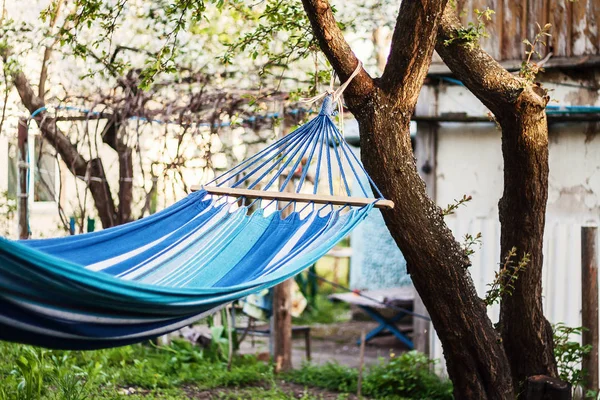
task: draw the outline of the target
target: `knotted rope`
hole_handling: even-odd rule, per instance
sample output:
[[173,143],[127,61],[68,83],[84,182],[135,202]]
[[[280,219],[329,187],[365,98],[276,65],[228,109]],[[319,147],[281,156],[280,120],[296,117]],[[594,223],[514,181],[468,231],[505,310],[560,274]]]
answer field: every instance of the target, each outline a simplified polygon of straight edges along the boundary
[[316,102],[328,96],[332,96],[332,103],[337,103],[338,108],[339,122],[340,128],[340,132],[344,137],[344,125],[343,106],[343,102],[339,100],[342,98],[343,93],[352,80],[358,75],[363,65],[359,59],[357,66],[354,71],[346,81],[340,85],[340,87],[334,91],[333,88],[336,75],[334,70],[331,80],[330,88],[324,92],[317,95],[313,97],[301,99],[301,102],[311,105]]

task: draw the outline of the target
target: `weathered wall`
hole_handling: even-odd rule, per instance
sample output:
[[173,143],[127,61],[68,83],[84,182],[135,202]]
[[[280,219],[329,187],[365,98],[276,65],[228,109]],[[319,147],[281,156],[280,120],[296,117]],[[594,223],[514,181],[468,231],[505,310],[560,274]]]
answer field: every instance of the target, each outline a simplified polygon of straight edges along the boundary
[[457,0],[456,2],[462,21],[465,25],[478,20],[476,10],[483,10],[488,7],[496,12],[490,21],[485,22],[486,27],[489,37],[481,40],[483,47],[498,60],[519,60],[524,58],[526,48],[522,40],[527,39],[533,42],[538,31],[538,24],[543,27],[547,22],[552,25],[552,37],[547,39],[547,46],[541,49],[542,58],[549,52],[553,52],[553,57],[574,57],[584,55],[597,55],[600,44],[600,36],[598,32],[598,22],[600,22],[600,0],[479,0]]
[[[549,128],[549,193],[545,239],[543,285],[545,314],[552,323],[562,322],[572,326],[581,326],[580,230],[582,225],[600,225],[600,126],[590,122],[573,123],[552,123]],[[501,133],[493,123],[440,123],[437,135],[436,201],[442,208],[465,195],[471,195],[474,199],[446,219],[459,241],[468,233],[475,234],[481,231],[483,239],[481,247],[476,246],[470,270],[478,292],[483,297],[498,268],[500,257],[500,226],[498,220],[498,202],[503,192],[503,163],[501,151]],[[598,93],[594,86],[596,71],[569,73],[552,72],[540,77],[551,90],[552,105],[567,106],[577,105],[598,106]],[[448,113],[465,113],[469,116],[484,116],[487,112],[486,108],[461,85],[442,85],[436,89],[426,86],[421,99],[423,103],[417,111],[426,112],[431,111],[441,115]],[[432,358],[444,359],[441,346],[435,335],[431,340]],[[498,316],[498,306],[490,308],[490,315],[495,322]],[[433,109],[429,104],[437,104]]]
[[[443,207],[464,194],[473,195],[473,200],[465,207],[460,207],[450,219],[497,219],[498,215],[497,203],[502,193],[503,170],[500,133],[490,124],[444,124],[440,127],[438,139],[437,200],[438,204]],[[548,221],[559,221],[583,224],[600,222],[600,135],[588,135],[590,126],[586,123],[554,124],[550,129],[550,162],[549,194],[547,215]]]

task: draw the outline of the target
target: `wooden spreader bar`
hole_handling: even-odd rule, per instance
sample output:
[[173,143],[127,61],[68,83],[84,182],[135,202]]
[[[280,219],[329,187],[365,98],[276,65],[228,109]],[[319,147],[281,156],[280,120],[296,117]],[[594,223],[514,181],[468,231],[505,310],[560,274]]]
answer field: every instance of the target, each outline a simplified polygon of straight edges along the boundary
[[[260,190],[256,190],[233,188],[228,187],[202,186],[197,185],[191,187],[191,191],[198,191],[203,189],[207,192],[214,195],[222,195],[236,197],[258,198],[287,201],[312,202],[319,204],[349,205],[354,206],[363,206],[373,203],[373,198],[351,197],[325,195],[317,195],[301,193],[273,192]],[[394,209],[394,202],[383,199],[378,201],[374,205],[375,208],[386,209]]]

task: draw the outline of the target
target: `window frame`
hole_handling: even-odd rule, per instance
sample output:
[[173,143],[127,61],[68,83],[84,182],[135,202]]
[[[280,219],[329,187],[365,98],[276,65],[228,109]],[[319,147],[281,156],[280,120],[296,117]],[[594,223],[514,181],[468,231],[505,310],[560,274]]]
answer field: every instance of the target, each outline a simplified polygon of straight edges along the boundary
[[54,160],[54,200],[35,200],[35,170],[37,167],[37,162],[36,141],[40,141],[41,146],[51,146],[38,134],[29,134],[27,144],[29,169],[28,170],[28,202],[32,210],[54,212],[59,201],[60,179],[60,165],[59,167],[60,156]]

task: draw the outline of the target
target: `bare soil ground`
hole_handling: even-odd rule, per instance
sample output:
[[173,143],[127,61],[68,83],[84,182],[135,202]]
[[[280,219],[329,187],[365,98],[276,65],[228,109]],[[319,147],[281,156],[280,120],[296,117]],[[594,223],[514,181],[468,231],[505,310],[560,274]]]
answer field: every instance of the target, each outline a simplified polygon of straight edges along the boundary
[[[351,321],[332,325],[311,325],[311,354],[313,363],[322,364],[329,362],[334,362],[351,367],[358,367],[360,347],[357,343],[362,331],[368,332],[376,327],[376,323],[360,321]],[[389,358],[391,352],[397,354],[408,350],[404,345],[391,335],[377,337],[368,342],[365,348],[365,365],[371,365],[377,363],[380,358]],[[240,354],[260,354],[269,352],[269,339],[265,337],[248,337],[241,343]],[[306,350],[304,337],[298,337],[293,340],[292,362],[294,366],[299,367],[306,359]]]
[[[246,399],[251,398],[256,399],[260,398],[260,389],[267,391],[272,388],[267,384],[265,384],[261,387],[243,388],[220,388],[209,390],[199,390],[192,388],[186,388],[186,392],[190,399],[208,400],[217,399]],[[308,396],[312,396],[322,400],[337,400],[342,397],[340,393],[334,392],[324,389],[312,387],[307,387],[292,383],[282,381],[276,383],[279,391],[284,393],[291,397],[298,399],[306,398]],[[359,397],[353,394],[343,395],[343,399],[353,400],[357,400]],[[362,397],[363,400],[369,399]]]
[[[359,321],[349,321],[344,323],[311,325],[311,363],[322,364],[333,362],[355,368],[359,367],[359,360],[360,346],[356,343],[363,331],[368,332],[377,326],[375,322]],[[220,388],[209,390],[200,390],[191,386],[184,389],[189,399],[254,399],[265,398],[260,393],[269,391],[272,393],[274,383],[277,392],[284,393],[286,397],[298,399],[309,397],[325,400],[344,399],[359,399],[356,395],[339,393],[320,388],[310,387],[282,381],[272,382],[266,382],[258,386],[235,388]],[[365,348],[365,366],[376,364],[381,358],[388,359],[391,354],[398,354],[408,349],[392,335],[377,337],[368,342]],[[269,356],[269,338],[264,336],[255,336],[248,335],[240,345],[239,354],[257,354],[259,359],[268,360]],[[296,367],[300,367],[307,360],[304,335],[293,338],[292,364]],[[210,333],[202,326],[197,326],[198,333],[205,335]]]

